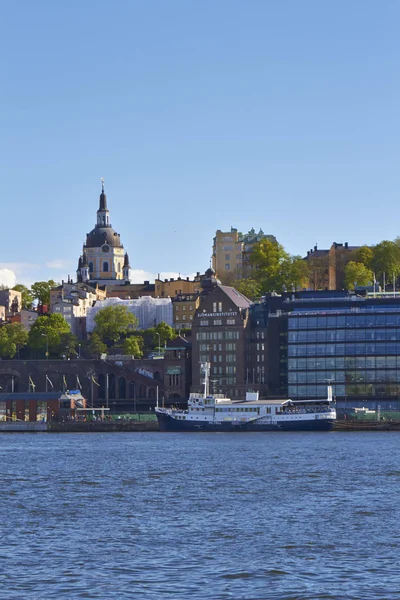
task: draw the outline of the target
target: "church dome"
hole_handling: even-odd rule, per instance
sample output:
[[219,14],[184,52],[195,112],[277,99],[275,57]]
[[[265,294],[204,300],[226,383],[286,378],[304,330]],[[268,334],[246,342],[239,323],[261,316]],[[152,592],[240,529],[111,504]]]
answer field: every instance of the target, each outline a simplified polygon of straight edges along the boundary
[[112,247],[122,247],[120,239],[120,235],[114,230],[110,227],[95,227],[91,232],[87,234],[86,239],[86,248],[100,248],[103,244],[107,244]]

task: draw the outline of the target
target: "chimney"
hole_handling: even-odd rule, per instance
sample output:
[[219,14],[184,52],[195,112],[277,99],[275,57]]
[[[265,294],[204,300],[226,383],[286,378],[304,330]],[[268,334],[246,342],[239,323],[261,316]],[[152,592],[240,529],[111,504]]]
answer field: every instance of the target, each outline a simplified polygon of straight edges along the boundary
[[348,248],[348,242],[344,242],[346,243],[344,245],[347,250]]
[[314,251],[317,251],[317,245],[314,246]]

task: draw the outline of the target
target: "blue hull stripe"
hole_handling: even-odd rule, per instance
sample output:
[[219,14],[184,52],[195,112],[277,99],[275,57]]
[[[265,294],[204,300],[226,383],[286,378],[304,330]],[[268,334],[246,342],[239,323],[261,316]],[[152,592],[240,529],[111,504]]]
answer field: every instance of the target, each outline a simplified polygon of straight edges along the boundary
[[334,427],[335,419],[320,419],[293,421],[284,421],[280,422],[276,425],[272,424],[259,424],[253,422],[242,424],[236,424],[229,422],[216,424],[199,420],[198,422],[185,420],[175,419],[165,414],[157,414],[160,431],[207,431],[212,432],[265,431],[329,431]]

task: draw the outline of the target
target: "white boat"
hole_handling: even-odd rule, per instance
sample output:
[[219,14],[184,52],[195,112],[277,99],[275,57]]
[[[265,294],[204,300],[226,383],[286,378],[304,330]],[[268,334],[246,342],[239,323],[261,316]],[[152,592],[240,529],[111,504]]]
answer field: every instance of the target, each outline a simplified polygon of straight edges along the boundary
[[333,429],[336,419],[336,412],[332,400],[332,386],[328,386],[326,399],[306,400],[276,399],[272,400],[260,400],[257,393],[247,393],[244,401],[233,400],[221,396],[208,394],[209,362],[203,365],[204,379],[204,395],[191,394],[188,403],[188,410],[182,410],[156,406],[155,410],[161,431],[304,431],[325,431]]

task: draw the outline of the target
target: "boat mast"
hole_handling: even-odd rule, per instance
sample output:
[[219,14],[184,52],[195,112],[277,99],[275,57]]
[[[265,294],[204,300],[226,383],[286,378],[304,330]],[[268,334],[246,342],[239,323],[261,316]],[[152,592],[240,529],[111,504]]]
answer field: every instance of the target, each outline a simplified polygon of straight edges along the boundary
[[203,383],[204,387],[204,392],[203,397],[205,398],[209,396],[209,383],[210,363],[206,362],[201,365],[204,375],[204,379]]

